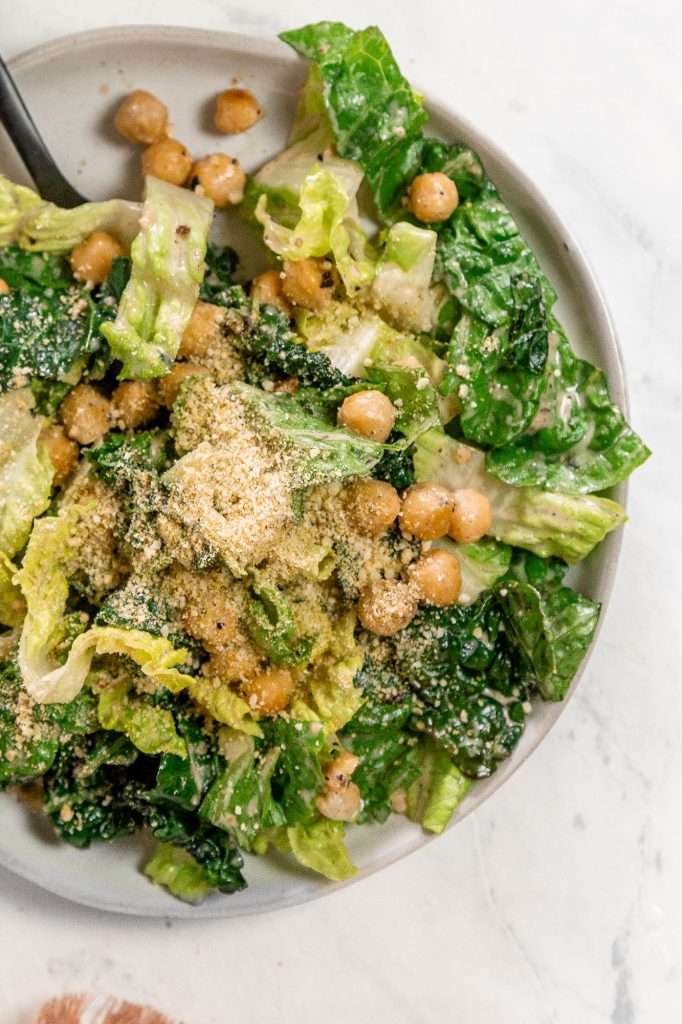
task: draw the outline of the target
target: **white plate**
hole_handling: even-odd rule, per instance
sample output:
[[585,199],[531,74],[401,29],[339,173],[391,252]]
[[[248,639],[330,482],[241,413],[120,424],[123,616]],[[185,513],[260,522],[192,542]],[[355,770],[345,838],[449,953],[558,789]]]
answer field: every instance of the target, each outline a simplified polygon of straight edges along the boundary
[[[196,156],[223,148],[253,170],[283,147],[293,108],[293,98],[305,75],[304,66],[281,44],[238,35],[187,29],[138,26],[100,30],[67,37],[30,51],[10,62],[20,88],[60,167],[78,189],[92,199],[140,194],[139,151],[116,137],[111,130],[112,113],[121,97],[133,87],[148,87],[169,105],[175,133]],[[123,841],[81,852],[55,840],[47,823],[7,796],[0,796],[0,863],[44,888],[76,902],[121,913],[175,917],[228,917],[280,908],[318,897],[336,887],[278,858],[248,858],[245,871],[250,888],[234,896],[214,896],[198,909],[183,905],[147,881],[138,870],[145,857],[140,839]],[[480,153],[489,173],[502,192],[559,295],[558,313],[580,353],[607,371],[614,399],[624,407],[626,398],[620,353],[610,318],[591,272],[572,237],[529,180],[497,147],[454,112],[430,102],[431,130],[447,139],[465,141]],[[433,840],[404,819],[394,816],[384,825],[349,829],[349,848],[363,878]],[[458,822],[500,787],[548,733],[566,705],[537,702],[519,747],[492,778],[474,785],[455,818]],[[211,99],[235,80],[254,90],[267,115],[251,132],[230,139],[210,131]],[[585,593],[606,604],[612,587],[620,546],[619,532],[611,535],[575,574],[574,581]],[[26,178],[6,137],[0,133],[0,168],[16,180]],[[237,246],[251,263],[253,249],[238,222],[223,221],[224,232],[239,231]],[[622,503],[626,488],[620,487],[615,495]]]

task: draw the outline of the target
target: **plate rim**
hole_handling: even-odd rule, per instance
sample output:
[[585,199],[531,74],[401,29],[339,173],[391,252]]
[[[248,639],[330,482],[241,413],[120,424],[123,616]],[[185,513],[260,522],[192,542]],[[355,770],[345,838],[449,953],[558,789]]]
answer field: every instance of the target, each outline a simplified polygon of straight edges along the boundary
[[[609,354],[609,386],[622,409],[629,417],[630,404],[622,350],[609,307],[592,266],[572,232],[535,183],[502,146],[446,102],[431,98],[428,90],[422,90],[428,114],[465,132],[468,144],[491,153],[518,189],[527,196],[534,211],[539,213],[548,226],[548,233],[561,240],[576,289],[598,321],[594,334],[600,339],[599,350]],[[13,56],[8,62],[11,72],[20,72],[48,63],[52,60],[102,44],[124,44],[128,38],[138,43],[146,37],[149,43],[192,44],[213,49],[231,49],[284,66],[293,67],[300,60],[275,38],[237,32],[147,23],[138,25],[105,26],[67,34],[34,46]],[[353,884],[401,860],[438,839],[438,835],[417,832],[409,848],[394,854],[378,856],[351,879],[302,891],[295,889],[267,905],[234,906],[227,897],[195,907],[175,901],[166,909],[134,906],[119,899],[88,898],[67,882],[55,881],[9,856],[0,847],[0,866],[55,896],[94,909],[144,918],[221,919],[250,915],[289,907],[313,901]],[[604,540],[608,545],[600,575],[600,596],[602,610],[593,640],[565,698],[557,708],[556,716],[541,735],[509,762],[509,770],[489,791],[452,820],[445,831],[449,831],[478,809],[510,780],[553,730],[579,686],[598,642],[609,608],[621,557],[624,532],[622,528]],[[612,490],[618,501],[627,509],[628,484],[627,480]]]

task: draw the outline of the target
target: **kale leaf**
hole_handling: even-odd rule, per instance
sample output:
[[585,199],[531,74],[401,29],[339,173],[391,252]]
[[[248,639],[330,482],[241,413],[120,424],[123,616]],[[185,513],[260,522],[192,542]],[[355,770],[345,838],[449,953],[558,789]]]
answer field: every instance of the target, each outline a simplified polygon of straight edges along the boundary
[[264,306],[240,340],[240,346],[249,364],[248,379],[256,384],[266,377],[296,377],[301,385],[324,390],[340,385],[344,386],[353,382],[334,367],[326,354],[309,350],[304,343],[296,338],[285,315],[272,306]]
[[205,302],[232,307],[236,293],[233,290],[233,276],[237,269],[239,260],[236,251],[230,247],[221,247],[209,241],[205,258],[206,270],[200,287],[199,298]]

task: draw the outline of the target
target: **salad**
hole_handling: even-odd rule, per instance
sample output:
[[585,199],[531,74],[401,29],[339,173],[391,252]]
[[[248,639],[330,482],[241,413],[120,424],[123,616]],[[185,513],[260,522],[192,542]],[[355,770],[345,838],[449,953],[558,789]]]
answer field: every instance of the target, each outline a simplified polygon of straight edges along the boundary
[[[140,89],[122,101],[115,126],[129,140],[143,144],[144,201],[109,200],[62,210],[3,177],[0,186],[0,787],[37,798],[60,838],[80,848],[145,829],[158,843],[145,871],[152,880],[190,903],[245,887],[249,855],[285,855],[334,881],[354,875],[344,835],[399,813],[430,832],[442,832],[468,790],[514,752],[535,702],[562,700],[595,632],[600,606],[568,585],[565,574],[626,519],[622,507],[604,494],[648,458],[649,451],[612,402],[604,373],[576,355],[554,311],[556,295],[477,155],[462,144],[430,137],[423,102],[402,75],[381,31],[322,22],[281,35],[309,63],[286,149],[250,177],[224,152],[193,161],[183,144],[168,136],[168,113],[162,101]],[[261,239],[264,271],[248,282],[240,277],[238,254],[209,241],[213,219],[235,204]],[[215,125],[227,134],[250,129],[267,113],[245,89],[229,89],[217,99]]]

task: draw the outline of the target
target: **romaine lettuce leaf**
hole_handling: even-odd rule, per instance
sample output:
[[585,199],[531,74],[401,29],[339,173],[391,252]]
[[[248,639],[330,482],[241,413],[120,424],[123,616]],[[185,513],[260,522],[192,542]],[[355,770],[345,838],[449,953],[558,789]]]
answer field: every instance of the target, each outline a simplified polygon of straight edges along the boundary
[[559,325],[555,323],[550,338],[550,353],[545,373],[546,382],[538,411],[525,433],[512,443],[488,453],[486,465],[490,473],[515,486],[537,486],[565,493],[588,493],[605,490],[622,481],[649,457],[650,451],[627,423],[622,413],[611,400],[605,374],[586,361],[576,357]]
[[275,220],[268,212],[268,196],[263,193],[255,207],[255,216],[264,229],[264,243],[284,260],[300,260],[332,254],[347,291],[351,294],[369,284],[374,274],[374,263],[365,251],[364,236],[358,222],[355,195],[362,179],[362,171],[357,166],[354,181],[347,175],[342,179],[325,167],[314,166],[304,179],[298,199],[301,214],[296,224],[291,228]]
[[201,806],[200,816],[216,827],[232,833],[241,849],[251,851],[256,838],[263,829],[279,826],[284,823],[283,815],[273,800],[271,781],[280,753],[276,748],[257,757],[253,741],[244,736],[245,741],[225,763],[209,790]]
[[20,588],[13,582],[17,569],[5,554],[0,550],[0,624],[13,629],[21,625],[25,614],[25,603]]
[[327,744],[324,732],[319,722],[289,718],[277,717],[261,720],[266,749],[279,749],[280,753],[272,778],[272,791],[274,799],[281,809],[288,825],[312,823],[318,816],[314,801],[324,787],[322,761],[327,755]]
[[506,625],[525,654],[543,698],[554,701],[563,699],[592,639],[599,619],[600,605],[567,587],[560,586],[544,591],[523,582],[512,580],[498,584]]
[[246,701],[226,684],[212,679],[195,678],[188,685],[188,691],[192,699],[199,708],[213,719],[249,736],[262,737],[262,731],[252,715],[252,710]]
[[286,830],[292,853],[301,864],[332,881],[342,881],[352,877],[357,873],[357,869],[350,859],[344,840],[344,827],[342,822],[320,819],[306,825],[300,824]]
[[442,832],[448,824],[455,810],[465,796],[472,783],[456,766],[443,748],[431,740],[427,740],[420,747],[421,761],[419,777],[413,782],[407,791],[407,816],[422,825],[425,830],[438,834]]
[[49,455],[38,438],[44,421],[33,413],[34,401],[29,389],[21,388],[0,396],[0,551],[10,558],[21,550],[29,536],[34,518],[44,512],[49,503],[54,470]]
[[458,442],[439,431],[430,431],[417,438],[414,460],[417,480],[432,480],[455,490],[459,488],[473,488],[485,494],[490,501],[492,512],[491,536],[507,544],[527,549],[543,557],[557,556],[571,563],[585,558],[607,533],[621,525],[625,520],[625,512],[619,504],[609,499],[595,496],[558,494],[534,488],[516,488],[497,479],[485,470],[485,454]]
[[330,638],[330,644],[319,662],[315,664],[308,683],[313,709],[318,714],[327,734],[335,733],[346,725],[358,711],[364,700],[362,689],[355,685],[355,678],[363,662],[362,650],[355,637],[355,614],[351,611],[336,620]]
[[144,872],[155,884],[163,886],[174,896],[193,905],[202,903],[211,890],[205,870],[187,850],[165,843],[158,843],[153,854],[144,867]]
[[[317,65],[323,101],[339,155],[362,164],[381,216],[386,217],[393,213],[401,196],[419,166],[422,142],[421,130],[426,120],[426,114],[421,101],[401,73],[384,37],[378,28],[372,27],[356,32],[337,22],[323,22],[280,34],[280,38]],[[310,106],[312,91],[309,87],[307,100]]]
[[255,573],[252,583],[253,595],[249,598],[246,624],[249,635],[252,640],[273,664],[297,666],[307,663],[310,659],[314,641],[313,636],[298,636],[290,604],[279,588],[271,581],[261,574]]
[[436,252],[437,234],[433,231],[403,221],[395,224],[389,229],[377,266],[370,294],[371,304],[376,308],[399,330],[415,333],[430,333],[436,326],[440,298],[431,285]]
[[88,203],[69,209],[63,209],[53,204],[42,200],[39,195],[26,187],[16,185],[0,174],[0,246],[16,241],[22,248],[39,252],[67,252],[97,229],[112,233],[127,248],[138,232],[141,213],[140,204],[119,199]]
[[438,399],[425,369],[390,365],[379,363],[368,367],[366,371],[366,379],[386,394],[397,409],[397,413],[394,428],[411,443],[423,432],[441,425],[441,420]]
[[132,262],[131,275],[120,300],[116,321],[102,325],[102,332],[109,343],[113,356],[124,363],[119,377],[141,379],[156,377],[168,371],[177,353],[183,333],[197,301],[205,267],[204,260],[213,210],[213,202],[192,192],[147,176],[145,201],[140,222],[141,228],[131,248]]
[[153,705],[143,698],[131,692],[131,681],[124,679],[114,683],[110,683],[100,692],[98,706],[98,716],[102,727],[108,730],[124,733],[138,750],[146,754],[154,755],[163,753],[183,758],[187,758],[187,744],[177,733],[173,716],[170,710]]

